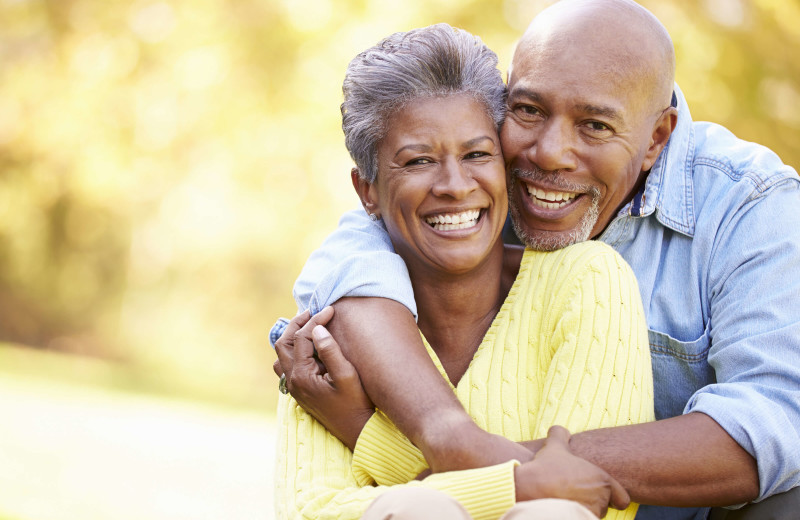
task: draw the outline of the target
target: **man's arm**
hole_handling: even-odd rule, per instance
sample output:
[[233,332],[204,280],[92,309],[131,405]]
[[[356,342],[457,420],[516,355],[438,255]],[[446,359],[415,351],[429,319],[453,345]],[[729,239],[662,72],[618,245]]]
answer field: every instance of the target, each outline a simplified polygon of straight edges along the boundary
[[[650,423],[594,430],[573,435],[569,444],[572,452],[603,468],[623,485],[635,502],[657,505],[682,506],[721,506],[748,502],[756,498],[759,492],[758,472],[754,459],[743,449],[710,417],[701,413],[691,413]],[[535,443],[528,446],[535,449]]]
[[647,424],[592,431],[574,435],[569,443],[574,452],[601,466],[624,485],[635,502],[676,506],[699,506],[740,504],[790,489],[800,481],[800,451],[797,442],[800,420],[800,316],[797,303],[800,296],[800,280],[796,267],[800,252],[800,214],[796,211],[800,198],[797,177],[754,191],[743,206],[698,240],[709,245],[713,239],[716,253],[709,262],[710,333],[711,343],[707,360],[715,372],[716,382],[697,391],[687,404],[683,415]]

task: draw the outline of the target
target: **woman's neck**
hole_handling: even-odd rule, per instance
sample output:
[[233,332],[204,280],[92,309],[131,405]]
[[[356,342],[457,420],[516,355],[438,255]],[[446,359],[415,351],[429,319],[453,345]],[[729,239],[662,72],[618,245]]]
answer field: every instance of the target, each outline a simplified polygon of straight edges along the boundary
[[444,275],[440,272],[419,272],[409,269],[419,314],[418,325],[442,363],[452,383],[457,384],[469,365],[478,347],[504,301],[516,277],[522,255],[522,249],[514,246],[504,246],[501,242],[481,265],[467,273],[455,275],[451,274]]

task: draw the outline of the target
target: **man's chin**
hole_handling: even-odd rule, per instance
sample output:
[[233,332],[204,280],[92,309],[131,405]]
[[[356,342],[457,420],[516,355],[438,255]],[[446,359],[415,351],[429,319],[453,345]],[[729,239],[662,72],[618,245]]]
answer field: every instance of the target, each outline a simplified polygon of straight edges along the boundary
[[588,236],[582,236],[575,230],[555,232],[536,230],[527,230],[517,226],[515,221],[514,228],[517,235],[522,242],[528,247],[537,251],[554,251],[588,239]]
[[512,224],[517,237],[528,247],[537,251],[554,251],[576,243],[585,241],[590,238],[593,227],[597,220],[598,215],[596,205],[593,204],[589,211],[585,214],[578,225],[572,229],[550,231],[534,228],[526,224],[515,204],[511,209]]

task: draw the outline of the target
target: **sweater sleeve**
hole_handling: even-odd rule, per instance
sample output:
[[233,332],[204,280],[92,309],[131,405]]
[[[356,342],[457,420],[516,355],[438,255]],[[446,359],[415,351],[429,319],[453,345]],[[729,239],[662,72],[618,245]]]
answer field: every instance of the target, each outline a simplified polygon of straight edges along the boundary
[[374,482],[381,485],[389,485],[405,483],[411,481],[424,470],[428,468],[427,462],[419,449],[399,430],[383,412],[377,410],[364,427],[357,441],[353,455],[353,471],[360,484],[365,485]]
[[[390,487],[384,486],[360,485],[351,468],[352,453],[344,445],[308,414],[289,395],[280,395],[278,405],[279,437],[277,449],[275,503],[277,519],[315,519],[320,518],[359,519],[372,501]],[[509,462],[485,468],[436,474],[421,481],[413,481],[401,485],[415,487],[427,487],[439,490],[453,497],[477,520],[497,519],[514,504],[515,495],[514,480],[514,468],[518,462]]]

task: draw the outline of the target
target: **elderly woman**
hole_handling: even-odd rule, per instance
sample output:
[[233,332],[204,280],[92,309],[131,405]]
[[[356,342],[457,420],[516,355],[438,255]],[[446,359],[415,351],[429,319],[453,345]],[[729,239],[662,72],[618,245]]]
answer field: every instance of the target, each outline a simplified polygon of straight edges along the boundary
[[[646,331],[637,286],[630,269],[614,251],[601,243],[587,242],[547,254],[503,245],[500,235],[507,213],[505,170],[497,132],[505,117],[504,88],[493,53],[470,34],[442,24],[394,35],[357,56],[349,65],[344,84],[343,125],[348,149],[356,164],[351,179],[367,213],[388,232],[392,244],[407,266],[419,312],[418,325],[431,358],[464,407],[481,428],[516,442],[548,437],[536,455],[483,468],[434,474],[415,480],[427,467],[423,456],[381,412],[374,412],[358,381],[340,384],[351,393],[340,397],[338,405],[362,407],[371,416],[350,435],[337,428],[325,429],[337,412],[312,396],[295,395],[312,414],[289,395],[280,395],[276,503],[278,518],[353,518],[398,516],[389,497],[397,494],[403,503],[421,504],[429,517],[456,517],[434,508],[437,503],[457,509],[461,518],[528,517],[553,506],[557,518],[594,518],[588,509],[569,501],[535,500],[561,496],[551,483],[571,481],[577,499],[602,516],[609,502],[623,508],[628,501],[623,490],[600,469],[568,453],[568,430],[573,431],[653,420],[652,381]],[[347,364],[321,326],[314,330],[320,356],[331,371],[319,381],[336,382]],[[277,349],[282,365],[311,358],[310,347],[293,353],[286,342]],[[612,514],[619,518],[634,518],[636,505]],[[294,319],[289,330],[293,333],[308,320],[307,314]],[[418,509],[410,517],[423,518]]]

